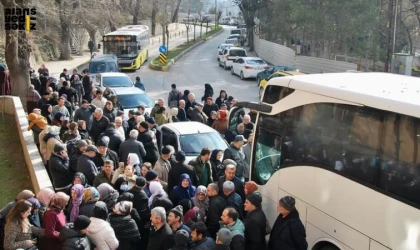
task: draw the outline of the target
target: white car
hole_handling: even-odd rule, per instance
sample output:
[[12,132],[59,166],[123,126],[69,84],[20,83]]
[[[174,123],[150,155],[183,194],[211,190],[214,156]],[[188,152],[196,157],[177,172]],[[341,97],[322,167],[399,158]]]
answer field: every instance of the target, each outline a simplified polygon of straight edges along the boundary
[[228,39],[240,39],[241,35],[237,34],[233,34],[229,36]]
[[223,50],[234,46],[235,45],[229,44],[221,44],[221,45],[216,48],[218,48],[217,53],[217,58],[218,62],[220,60],[220,56],[222,55]]
[[223,138],[217,131],[210,127],[202,123],[196,122],[179,122],[175,123],[169,123],[161,125],[160,128],[162,132],[162,145],[169,145],[173,146],[176,152],[180,150],[184,151],[186,155],[186,160],[185,162],[187,165],[189,161],[196,158],[201,152],[202,148],[208,147],[210,150],[219,149],[223,151],[228,147],[227,143]]
[[149,113],[149,115],[151,111],[155,104],[155,102],[151,100],[151,99],[146,93],[146,92],[136,87],[123,87],[119,88],[112,88],[113,95],[114,94],[116,94],[118,100],[123,107],[124,109],[124,119],[128,119],[128,114],[129,110],[135,109],[137,111],[138,106],[142,105],[145,107],[145,111]]
[[231,69],[231,74],[234,75],[239,75],[242,80],[246,79],[247,78],[256,78],[257,74],[262,71],[268,68],[269,67],[265,61],[260,58],[256,57],[243,57],[236,59],[233,63]]
[[219,66],[223,66],[225,70],[229,70],[232,65],[232,62],[238,58],[241,57],[247,57],[247,53],[245,49],[240,47],[231,47],[228,49],[224,49],[221,56],[220,57]]
[[239,43],[238,39],[234,38],[235,39],[227,39],[225,42],[225,44],[230,44],[234,46],[240,45],[239,44]]
[[93,86],[102,90],[103,91],[106,87],[111,88],[130,87],[134,87],[134,83],[132,81],[129,76],[123,73],[113,72],[109,72],[107,73],[102,73],[96,74],[96,75],[93,81]]

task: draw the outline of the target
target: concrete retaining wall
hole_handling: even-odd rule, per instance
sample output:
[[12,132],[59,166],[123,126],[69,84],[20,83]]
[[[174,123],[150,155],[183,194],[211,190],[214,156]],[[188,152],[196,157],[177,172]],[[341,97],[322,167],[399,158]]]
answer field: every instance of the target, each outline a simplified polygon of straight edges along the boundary
[[348,70],[357,70],[357,64],[326,59],[313,57],[296,55],[294,50],[285,46],[259,38],[258,36],[254,34],[254,41],[255,51],[259,57],[270,63],[274,65],[279,65],[294,66],[302,72],[307,73],[325,73],[344,72]]
[[[35,193],[38,193],[40,189],[45,188],[49,188],[53,189],[53,187],[46,170],[41,157],[35,144],[33,139],[33,135],[32,131],[27,131],[28,125],[28,121],[26,115],[19,97],[9,96],[0,96],[0,109],[6,113],[12,115],[14,115],[16,123],[20,125],[18,129],[19,138],[21,143],[24,155],[26,165],[30,174],[31,181]],[[6,100],[3,103],[3,98]],[[5,105],[3,108],[3,104]]]

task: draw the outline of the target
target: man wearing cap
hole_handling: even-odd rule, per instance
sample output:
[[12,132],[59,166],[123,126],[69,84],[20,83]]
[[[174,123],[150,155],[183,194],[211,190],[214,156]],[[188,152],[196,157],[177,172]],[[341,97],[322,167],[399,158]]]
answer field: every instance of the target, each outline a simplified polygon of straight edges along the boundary
[[144,121],[139,124],[137,128],[138,128],[139,134],[137,140],[143,143],[146,153],[146,157],[143,158],[144,162],[150,162],[153,166],[157,161],[159,157],[159,152],[157,148],[157,143],[155,142],[151,132],[149,129],[147,122]]
[[178,107],[178,105],[180,97],[180,93],[177,89],[177,88],[176,84],[171,84],[171,91],[169,93],[168,100],[168,104],[170,108],[177,107]]
[[97,167],[93,161],[93,159],[96,155],[96,153],[99,153],[98,149],[93,145],[88,145],[84,153],[82,154],[78,160],[77,165],[77,172],[80,172],[84,174],[87,179],[87,183],[92,186],[93,185],[93,181],[95,177],[98,173]]
[[159,154],[161,154],[162,146],[162,133],[160,129],[156,123],[155,119],[152,117],[150,117],[146,119],[146,121],[148,124],[149,129],[154,132],[156,137]]
[[210,120],[212,120],[211,116],[211,112],[213,111],[217,112],[219,110],[219,106],[218,108],[217,104],[213,103],[213,98],[211,97],[207,97],[206,102],[206,103],[203,108],[203,111],[207,116]]
[[168,212],[168,217],[167,221],[170,226],[174,232],[176,232],[180,230],[184,230],[188,232],[190,235],[191,231],[190,228],[182,222],[183,220],[183,207],[180,205],[179,205],[172,209],[171,209],[169,213]]
[[173,190],[174,187],[178,184],[180,176],[185,173],[189,175],[192,182],[192,185],[196,187],[199,185],[195,170],[194,170],[193,166],[185,164],[186,157],[185,153],[181,150],[179,150],[175,155],[176,164],[171,164],[171,168],[168,174],[168,190]]
[[158,173],[154,170],[148,170],[145,175],[146,182],[146,186],[145,186],[144,190],[148,197],[150,197],[152,195],[149,189],[150,182],[155,181],[156,181],[160,182],[158,177]]
[[[231,250],[230,246],[232,239],[232,234],[229,230],[225,228],[221,228],[217,233],[216,238],[216,245],[210,250]],[[263,250],[262,248],[261,250]]]
[[233,208],[231,207],[227,207],[223,212],[221,218],[221,228],[227,228],[232,234],[232,240],[230,244],[231,249],[234,250],[245,250],[245,241],[244,237],[245,233],[245,227],[241,220],[239,219],[239,215],[237,211]]
[[269,240],[268,245],[268,250],[286,249],[303,250],[307,250],[308,246],[306,239],[306,234],[305,229],[299,217],[299,214],[295,207],[295,199],[290,196],[285,196],[279,200],[279,203],[277,204],[277,208],[279,215],[274,224],[271,231]]
[[63,227],[60,232],[59,238],[62,243],[62,249],[79,249],[90,250],[90,243],[86,235],[88,230],[87,229],[92,221],[88,217],[83,215],[79,215],[74,222],[74,230],[67,227]]
[[244,181],[244,175],[246,164],[244,160],[245,156],[243,152],[242,147],[246,141],[242,135],[239,135],[235,136],[234,140],[230,145],[224,152],[223,160],[228,159],[234,160],[237,163],[235,176],[236,175],[243,183]]
[[74,117],[74,121],[77,122],[80,120],[82,120],[86,122],[86,126],[88,131],[91,131],[93,119],[93,114],[95,111],[96,107],[93,105],[89,104],[89,103],[87,100],[83,99],[81,105],[75,112]]
[[103,137],[99,139],[97,144],[98,152],[93,159],[93,161],[98,168],[100,171],[100,169],[104,164],[106,160],[110,160],[115,163],[119,162],[119,158],[117,153],[109,148],[110,140],[108,136],[103,136]]
[[69,168],[72,174],[73,177],[76,172],[77,172],[77,162],[80,157],[85,151],[88,145],[86,141],[84,140],[79,140],[75,143],[76,148],[74,151],[74,152],[70,157],[70,159]]
[[196,104],[193,110],[188,110],[188,112],[190,116],[190,120],[193,121],[199,122],[204,124],[208,123],[207,122],[208,117],[202,112],[203,106],[204,105],[200,103],[196,103]]
[[115,123],[109,123],[106,128],[104,132],[99,135],[97,143],[101,140],[102,137],[108,137],[109,141],[109,143],[108,148],[115,152],[119,152],[120,146],[124,139],[117,131],[116,128]]
[[266,249],[266,242],[265,238],[266,234],[266,217],[264,212],[261,207],[262,200],[261,193],[256,192],[249,194],[246,198],[244,208],[247,213],[245,220],[244,218],[245,232],[245,240],[246,250],[257,250]]
[[164,189],[167,191],[168,183],[168,175],[171,168],[171,164],[170,164],[169,160],[171,156],[171,150],[166,146],[164,147],[163,147],[161,155],[155,165],[153,169],[158,173],[158,176]]
[[54,151],[51,155],[49,162],[49,167],[55,191],[67,192],[72,184],[72,178],[71,174],[69,170],[69,160],[64,146],[60,143],[54,146]]
[[68,110],[64,105],[66,100],[64,97],[60,97],[58,100],[58,104],[54,106],[52,112],[52,116],[54,117],[56,113],[60,112],[64,114],[65,116],[65,117],[69,118],[70,116],[70,114]]

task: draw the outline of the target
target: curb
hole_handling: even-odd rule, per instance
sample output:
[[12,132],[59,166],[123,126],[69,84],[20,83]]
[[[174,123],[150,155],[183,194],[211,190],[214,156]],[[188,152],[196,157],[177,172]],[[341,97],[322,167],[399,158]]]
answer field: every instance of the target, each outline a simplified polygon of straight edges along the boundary
[[211,36],[208,37],[196,43],[190,47],[186,49],[179,54],[175,57],[165,66],[155,65],[151,63],[149,63],[149,68],[150,68],[157,71],[162,71],[167,72],[175,62],[181,58],[187,53],[193,49],[200,45],[206,41],[218,35],[224,31],[224,28],[221,29],[221,30]]

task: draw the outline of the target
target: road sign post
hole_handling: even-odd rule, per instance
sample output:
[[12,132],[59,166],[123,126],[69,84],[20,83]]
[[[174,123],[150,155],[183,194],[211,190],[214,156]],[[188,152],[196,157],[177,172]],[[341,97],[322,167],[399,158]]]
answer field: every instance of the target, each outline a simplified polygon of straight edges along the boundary
[[165,45],[161,45],[159,48],[159,52],[162,54],[166,54],[167,50],[167,47]]
[[159,60],[162,65],[166,65],[167,57],[164,53],[161,53],[159,56]]

